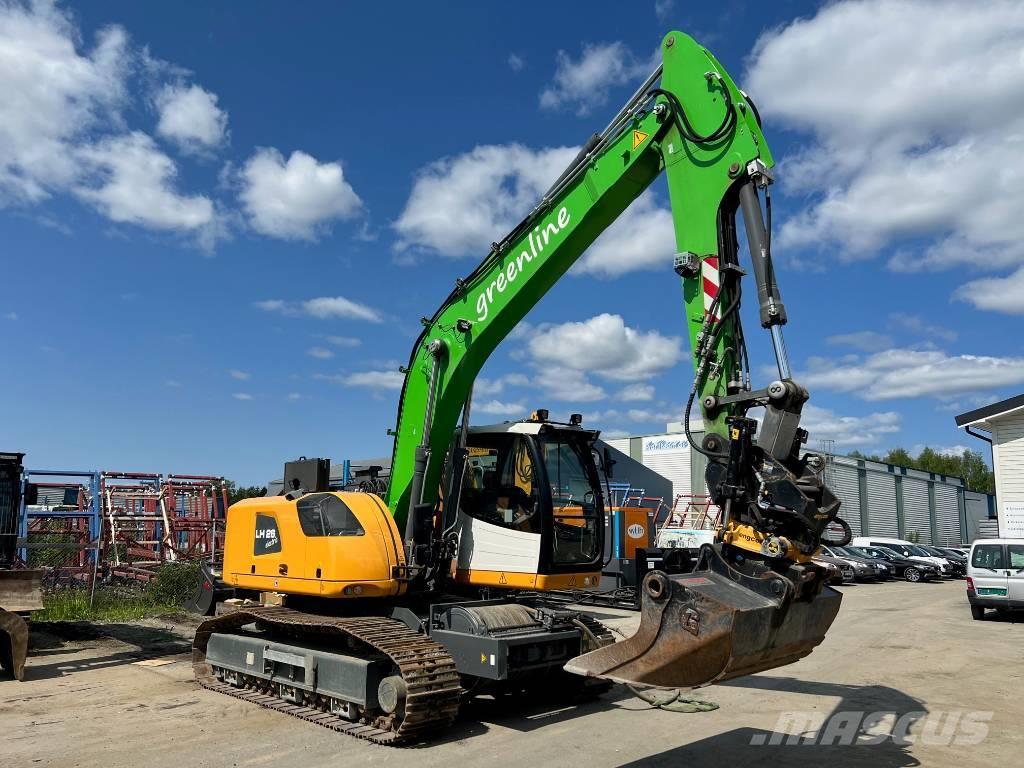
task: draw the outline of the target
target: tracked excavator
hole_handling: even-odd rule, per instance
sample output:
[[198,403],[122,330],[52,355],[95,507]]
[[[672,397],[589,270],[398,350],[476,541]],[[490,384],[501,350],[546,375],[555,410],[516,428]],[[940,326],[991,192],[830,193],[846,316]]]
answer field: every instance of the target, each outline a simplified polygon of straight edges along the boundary
[[[593,135],[534,208],[454,289],[424,325],[409,360],[399,403],[390,478],[382,493],[330,490],[323,460],[289,463],[281,496],[240,501],[228,510],[222,578],[203,581],[209,605],[218,589],[234,591],[197,630],[193,655],[196,677],[203,686],[385,745],[429,738],[450,725],[466,695],[523,691],[591,695],[615,681],[666,687],[697,687],[788,664],[806,655],[822,641],[840,606],[840,595],[827,586],[828,573],[811,558],[838,519],[839,503],[822,481],[822,460],[801,448],[807,437],[798,422],[809,393],[792,379],[781,329],[787,320],[771,261],[770,196],[773,162],[755,106],[709,51],[681,32],[670,32],[661,43],[662,63],[601,133]],[[596,620],[549,599],[552,590],[597,588],[602,568],[608,460],[595,448],[598,435],[575,415],[561,424],[539,409],[530,418],[487,427],[470,426],[473,383],[489,355],[598,237],[663,171],[667,177],[677,249],[672,267],[681,280],[695,373],[683,421],[693,448],[707,457],[706,484],[724,516],[714,544],[703,547],[691,573],[652,572],[641,583],[641,623],[635,635],[618,643]],[[740,306],[745,269],[740,262],[737,214],[742,216],[762,327],[770,333],[779,377],[760,389],[752,386]],[[695,403],[703,418],[703,439],[695,442],[688,425]]]

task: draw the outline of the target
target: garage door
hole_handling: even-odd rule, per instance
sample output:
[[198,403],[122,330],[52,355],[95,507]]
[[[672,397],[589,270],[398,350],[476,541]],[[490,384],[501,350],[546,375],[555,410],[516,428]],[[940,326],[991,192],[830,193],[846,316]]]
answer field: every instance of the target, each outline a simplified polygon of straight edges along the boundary
[[849,524],[853,536],[861,536],[860,491],[857,467],[842,464],[834,463],[830,469],[829,483],[833,492],[842,503],[840,509],[839,516]]
[[939,544],[946,545],[958,545],[962,543],[958,496],[958,487],[941,483],[935,483],[935,497]]
[[928,481],[911,477],[903,477],[902,481],[903,489],[905,532],[904,538],[913,540],[913,533],[918,534],[917,542],[925,544],[931,544],[931,526],[929,506]]
[[898,522],[896,508],[896,501],[895,478],[892,474],[872,471],[868,471],[867,480],[869,535],[898,537]]

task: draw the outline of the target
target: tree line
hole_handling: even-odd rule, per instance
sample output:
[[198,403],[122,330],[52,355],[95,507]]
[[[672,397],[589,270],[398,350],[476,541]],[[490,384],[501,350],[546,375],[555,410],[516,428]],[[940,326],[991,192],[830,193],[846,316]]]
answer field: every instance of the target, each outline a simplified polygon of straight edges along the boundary
[[866,455],[858,451],[851,451],[849,456],[866,460],[909,467],[919,470],[954,477],[962,477],[968,490],[993,494],[995,490],[994,473],[986,464],[980,452],[965,450],[960,454],[937,451],[929,447],[925,447],[915,456],[903,448],[894,448],[883,456],[875,455]]

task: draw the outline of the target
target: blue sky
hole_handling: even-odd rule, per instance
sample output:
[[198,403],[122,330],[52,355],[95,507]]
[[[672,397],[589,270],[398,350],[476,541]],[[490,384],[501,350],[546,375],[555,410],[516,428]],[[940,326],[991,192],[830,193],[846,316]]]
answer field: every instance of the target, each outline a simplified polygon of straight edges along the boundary
[[[954,414],[1020,391],[1024,376],[1020,315],[1024,311],[1023,192],[1010,164],[1023,121],[1020,7],[997,3],[973,14],[967,27],[949,21],[965,11],[958,4],[861,2],[720,4],[706,7],[662,0],[656,3],[454,3],[443,13],[424,4],[169,4],[0,5],[0,223],[5,281],[0,316],[8,363],[0,387],[3,449],[26,451],[31,467],[221,473],[249,484],[277,475],[282,461],[300,454],[359,457],[389,454],[399,378],[422,315],[429,315],[449,289],[528,208],[588,134],[600,129],[643,78],[664,31],[681,28],[704,42],[757,101],[777,160],[775,253],[790,320],[786,336],[797,377],[812,389],[811,440],[834,439],[839,450],[932,446],[981,448],[953,427]],[[536,407],[585,412],[588,422],[613,434],[655,432],[679,417],[690,379],[664,186],[660,182],[533,311],[522,329],[489,362],[476,397],[477,421],[505,419]],[[767,335],[749,331],[754,362],[766,370],[771,360]]]

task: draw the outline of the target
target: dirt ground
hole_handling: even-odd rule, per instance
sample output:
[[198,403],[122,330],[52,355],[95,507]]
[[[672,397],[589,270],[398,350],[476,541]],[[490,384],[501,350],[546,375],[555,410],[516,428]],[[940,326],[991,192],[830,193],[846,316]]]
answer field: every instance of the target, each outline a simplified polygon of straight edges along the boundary
[[[652,709],[619,686],[594,703],[558,708],[535,705],[512,709],[487,699],[466,705],[454,729],[431,745],[408,748],[378,747],[199,688],[191,679],[186,626],[153,620],[139,625],[37,625],[25,683],[0,681],[0,741],[3,766],[104,766],[109,768],[285,765],[309,768],[344,765],[441,766],[477,765],[614,766],[870,766],[874,768],[1016,765],[1024,749],[1024,699],[1019,694],[1023,615],[971,621],[962,580],[937,584],[895,583],[844,587],[844,606],[824,645],[798,664],[699,691],[696,695],[720,706],[715,712],[681,713]],[[822,744],[821,721],[832,713],[895,712],[871,730],[873,744]],[[627,633],[635,626],[636,616],[602,609],[592,613]],[[901,715],[910,726],[905,744],[883,737]],[[791,712],[805,713],[813,725],[785,723]],[[832,726],[858,722],[860,714],[833,717]],[[810,728],[820,743],[792,743]],[[953,736],[975,743],[947,744]]]

